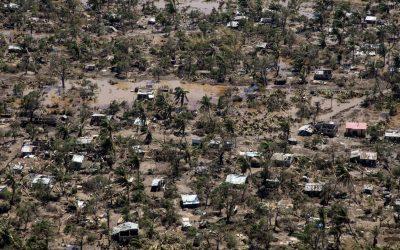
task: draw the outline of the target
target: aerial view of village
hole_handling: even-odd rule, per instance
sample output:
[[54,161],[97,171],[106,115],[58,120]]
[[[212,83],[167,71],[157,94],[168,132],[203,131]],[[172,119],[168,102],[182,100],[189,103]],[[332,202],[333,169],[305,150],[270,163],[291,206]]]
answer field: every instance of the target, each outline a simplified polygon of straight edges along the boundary
[[400,249],[400,0],[146,0],[0,0],[0,249],[21,250],[164,249],[243,249],[256,250],[279,249],[333,249]]

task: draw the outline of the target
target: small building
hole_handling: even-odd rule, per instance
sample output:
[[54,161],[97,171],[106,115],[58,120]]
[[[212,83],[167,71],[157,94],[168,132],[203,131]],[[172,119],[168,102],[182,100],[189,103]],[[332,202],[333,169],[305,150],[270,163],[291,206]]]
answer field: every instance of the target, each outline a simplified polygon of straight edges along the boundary
[[261,18],[259,22],[261,24],[265,24],[263,25],[268,24],[272,24],[274,23],[274,19],[269,17],[264,17],[262,18]]
[[400,212],[400,199],[396,199],[394,202],[393,206],[395,211],[398,212]]
[[24,157],[28,156],[33,154],[34,150],[34,146],[29,144],[26,144],[22,146],[21,151],[21,156]]
[[234,174],[231,174],[227,175],[225,182],[235,185],[244,185],[246,183],[247,179],[247,175],[240,175]]
[[143,127],[149,124],[149,123],[146,119],[142,119],[139,117],[137,117],[134,121],[133,125],[139,127]]
[[355,151],[351,151],[350,158],[351,161],[359,163],[363,165],[369,166],[372,167],[376,165],[377,159],[377,152],[373,152],[357,150],[353,150]]
[[80,246],[76,245],[66,245],[65,250],[82,250],[82,248]]
[[311,136],[314,132],[314,127],[312,125],[306,124],[308,125],[304,125],[298,129],[298,135],[301,136]]
[[139,156],[143,157],[145,153],[145,152],[140,145],[136,145],[132,146],[132,148],[133,152]]
[[240,21],[238,22],[243,21],[249,20],[248,19],[248,17],[243,15],[238,15],[234,17],[233,20],[236,21]]
[[365,18],[365,22],[368,24],[376,24],[377,22],[377,17],[375,16],[366,16]]
[[303,191],[304,191],[304,193],[312,197],[316,197],[320,196],[323,190],[324,184],[322,183],[305,183]]
[[137,100],[150,100],[154,99],[154,90],[149,86],[148,86],[144,88],[139,88],[137,92]]
[[164,180],[161,178],[156,178],[152,180],[151,187],[151,192],[156,192],[161,190],[164,186]]
[[21,46],[17,45],[9,45],[8,48],[8,52],[13,53],[19,53],[23,52],[23,48]]
[[384,139],[385,139],[389,141],[396,142],[400,142],[400,130],[387,130],[386,132],[385,130]]
[[221,144],[221,141],[219,140],[213,139],[209,141],[208,146],[213,149],[218,149]]
[[285,85],[287,82],[287,78],[285,77],[279,77],[275,79],[274,84],[275,85]]
[[226,26],[229,28],[234,28],[235,29],[239,27],[239,22],[237,21],[231,21],[229,22],[228,22]]
[[94,71],[96,69],[96,65],[94,64],[87,64],[84,66],[84,70],[87,71]]
[[188,217],[183,217],[182,220],[182,230],[186,231],[187,230],[191,227],[192,227],[192,223],[191,225],[190,220]]
[[39,174],[34,174],[32,177],[32,187],[39,186],[44,186],[50,188],[53,186],[53,178],[54,177],[45,175]]
[[241,156],[244,156],[248,158],[256,158],[260,157],[260,153],[255,151],[249,151],[245,152],[239,152],[240,157]]
[[314,80],[331,80],[332,76],[332,70],[328,69],[319,69],[321,70],[316,70],[314,76]]
[[283,153],[274,153],[271,158],[272,163],[274,166],[278,166],[289,167],[292,163],[294,159],[294,158],[293,154]]
[[325,123],[327,122],[320,122],[316,124],[315,124],[314,128],[315,128],[316,133],[331,137],[335,137],[338,131],[338,125],[333,122]]
[[202,143],[202,138],[195,136],[193,136],[191,140],[192,142],[192,146],[197,147],[201,147]]
[[82,145],[90,145],[92,143],[93,139],[93,137],[81,137],[77,138],[77,144]]
[[280,184],[280,181],[276,178],[274,179],[265,179],[265,186],[268,188],[278,188]]
[[16,163],[18,164],[14,164],[12,167],[12,171],[15,173],[22,173],[22,171],[24,167],[21,163]]
[[266,49],[268,44],[265,42],[260,42],[262,43],[258,43],[255,48],[257,52],[258,51],[265,50]]
[[6,199],[7,197],[8,190],[7,185],[0,185],[0,199]]
[[72,159],[71,166],[73,169],[80,169],[82,166],[84,159],[84,155],[80,155],[77,154],[73,155]]
[[121,224],[120,224],[112,228],[112,232],[111,235],[113,240],[123,243],[127,242],[133,238],[134,237],[138,235],[139,231],[139,225],[136,223],[130,222],[126,222]]
[[11,3],[5,4],[3,5],[4,9],[6,9],[10,11],[12,11],[16,10],[20,8],[20,5],[19,5],[15,3],[9,2]]
[[373,191],[373,186],[369,184],[365,184],[363,187],[363,193],[365,194],[372,195]]
[[199,206],[200,205],[200,201],[197,195],[193,194],[185,194],[181,195],[181,207],[184,208],[195,208]]
[[367,123],[359,122],[346,122],[346,136],[353,137],[364,137],[366,136],[367,128]]
[[98,113],[96,113],[91,116],[90,126],[91,125],[97,126],[101,125],[101,123],[106,121],[110,121],[112,117],[111,115],[107,115]]
[[156,23],[156,18],[154,17],[150,17],[148,20],[148,24],[151,25],[155,25]]

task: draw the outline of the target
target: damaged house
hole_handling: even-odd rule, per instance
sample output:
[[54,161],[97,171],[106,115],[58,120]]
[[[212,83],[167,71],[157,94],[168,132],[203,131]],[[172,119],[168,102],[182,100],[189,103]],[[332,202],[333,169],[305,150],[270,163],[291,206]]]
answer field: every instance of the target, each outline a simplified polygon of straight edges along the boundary
[[351,161],[354,162],[367,166],[373,167],[376,166],[377,160],[377,152],[373,152],[357,150],[353,150],[355,151],[351,151],[350,158]]
[[139,231],[139,225],[136,223],[130,222],[126,222],[113,227],[112,230],[111,235],[113,240],[123,243],[127,242],[133,238],[134,237],[138,235]]
[[274,153],[271,158],[272,163],[274,166],[278,166],[289,167],[292,163],[294,159],[294,158],[293,154],[281,153]]

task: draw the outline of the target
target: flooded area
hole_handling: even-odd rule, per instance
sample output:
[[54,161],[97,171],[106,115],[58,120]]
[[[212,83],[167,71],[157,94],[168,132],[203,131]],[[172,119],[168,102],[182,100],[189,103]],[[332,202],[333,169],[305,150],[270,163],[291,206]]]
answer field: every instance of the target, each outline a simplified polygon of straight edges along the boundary
[[[193,0],[187,0],[179,3],[178,7],[179,9],[183,9],[187,8],[189,12],[190,11],[193,10],[197,10],[205,14],[209,14],[211,13],[213,9],[218,9],[219,5],[219,1],[213,1]],[[167,2],[168,1],[161,0],[160,1],[156,1],[155,4],[158,8],[164,8]]]
[[[176,87],[180,87],[189,92],[187,95],[189,108],[198,108],[199,102],[204,95],[211,97],[211,102],[216,103],[218,99],[229,87],[227,86],[196,83],[188,83],[178,80],[161,80],[160,82],[156,82],[153,80],[141,80],[143,81],[125,80],[117,81],[113,84],[110,84],[110,80],[115,81],[115,79],[111,77],[103,77],[105,78],[86,79],[97,84],[98,88],[96,95],[97,97],[93,104],[98,107],[103,108],[107,107],[113,100],[121,102],[125,101],[131,104],[136,99],[137,93],[135,93],[135,89],[145,87],[148,85],[152,85],[154,90],[167,87],[169,89],[169,93],[172,93]],[[51,104],[58,95],[59,93],[59,88],[53,88],[47,92],[47,97],[45,101],[46,104]],[[79,81],[71,80],[66,82],[66,92],[74,86]]]

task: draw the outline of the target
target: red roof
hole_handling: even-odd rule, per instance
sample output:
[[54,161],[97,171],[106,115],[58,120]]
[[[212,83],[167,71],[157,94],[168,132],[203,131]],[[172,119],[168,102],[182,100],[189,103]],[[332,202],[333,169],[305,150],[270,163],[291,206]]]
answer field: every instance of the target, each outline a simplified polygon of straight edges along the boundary
[[367,128],[367,123],[353,122],[346,122],[346,129],[361,130],[366,130]]

